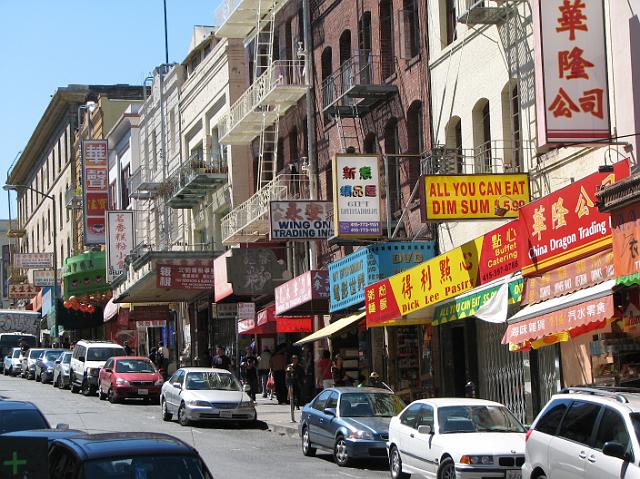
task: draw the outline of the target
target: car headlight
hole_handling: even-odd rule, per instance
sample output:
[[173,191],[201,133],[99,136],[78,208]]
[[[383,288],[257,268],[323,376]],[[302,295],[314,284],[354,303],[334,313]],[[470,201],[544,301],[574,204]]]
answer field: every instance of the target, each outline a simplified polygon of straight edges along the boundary
[[494,464],[494,457],[489,455],[463,455],[460,460],[460,464],[479,465],[489,465]]
[[200,400],[190,400],[192,401],[187,401],[187,404],[191,406],[198,407],[211,407],[211,405],[209,402]]
[[157,380],[154,384],[154,386],[162,386],[164,382],[162,379]]
[[253,406],[253,402],[251,401],[244,401],[239,404],[240,409],[241,408],[251,407]]
[[126,380],[122,378],[117,378],[116,380],[116,384],[119,385],[129,385],[129,382]]
[[348,438],[350,439],[365,440],[373,440],[374,438],[372,433],[368,431],[358,430],[357,431],[353,431],[349,434]]

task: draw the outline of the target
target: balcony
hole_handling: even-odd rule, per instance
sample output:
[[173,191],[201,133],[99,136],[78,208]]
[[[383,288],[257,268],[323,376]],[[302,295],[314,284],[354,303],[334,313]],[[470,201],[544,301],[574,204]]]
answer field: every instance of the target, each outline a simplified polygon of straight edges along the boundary
[[444,145],[434,146],[421,162],[421,173],[428,175],[484,174],[507,173],[517,173],[524,170],[524,165],[530,158],[535,149],[533,142],[517,142],[497,140],[493,140],[470,149],[462,148],[450,148]]
[[258,12],[260,9],[260,21],[263,22],[267,14],[274,10],[278,10],[289,0],[222,0],[221,4],[214,14],[214,25],[218,25],[215,35],[220,38],[246,38],[255,30],[258,20]]
[[279,116],[285,113],[288,108],[295,104],[306,92],[308,87],[304,73],[304,62],[299,60],[279,60],[272,63],[269,67],[231,107],[228,113],[222,117],[218,125],[221,144],[230,144],[245,145],[250,143],[261,133],[263,129],[272,125],[277,121]]
[[472,26],[475,25],[497,25],[506,21],[508,14],[507,0],[457,0],[458,6],[457,12],[461,12],[458,18],[458,22],[464,24]]
[[82,189],[79,187],[70,186],[65,193],[65,207],[73,209],[78,209],[82,207]]
[[221,227],[223,243],[228,244],[235,244],[245,242],[255,242],[266,238],[269,233],[269,209],[271,201],[305,199],[309,199],[309,180],[307,174],[283,174],[277,176],[245,202],[235,208],[223,218]]
[[167,201],[167,205],[172,208],[179,209],[190,209],[199,204],[205,197],[208,192],[216,189],[227,182],[227,165],[223,158],[211,158],[206,161],[202,158],[200,153],[194,155],[184,164],[175,170],[168,180],[171,185],[171,193],[168,197]]
[[161,183],[154,181],[151,177],[151,173],[139,167],[130,177],[128,181],[128,189],[130,198],[141,199],[149,199],[155,197],[161,187]]
[[383,65],[380,56],[372,54],[369,50],[356,50],[349,59],[342,64],[339,69],[324,80],[322,85],[323,97],[323,109],[326,114],[347,117],[357,117],[370,111],[379,103],[385,101],[398,92],[398,87],[393,84],[389,84],[384,81],[383,72],[389,70],[388,65]]

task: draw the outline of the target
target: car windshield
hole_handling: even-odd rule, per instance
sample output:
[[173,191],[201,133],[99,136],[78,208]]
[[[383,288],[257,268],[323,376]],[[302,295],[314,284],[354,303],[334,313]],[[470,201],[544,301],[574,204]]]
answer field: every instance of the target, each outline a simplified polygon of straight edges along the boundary
[[50,427],[40,412],[34,409],[21,409],[17,410],[0,410],[0,434],[8,432],[35,429],[45,429]]
[[341,417],[391,417],[400,413],[404,407],[403,402],[396,396],[392,394],[382,393],[345,393],[340,396],[340,406],[339,408]]
[[124,350],[121,348],[89,348],[87,352],[86,361],[105,361],[111,357],[115,356],[124,355]]
[[72,353],[65,353],[62,359],[62,363],[66,364],[70,364],[72,356]]
[[84,477],[94,479],[154,479],[160,477],[169,477],[173,479],[204,479],[205,477],[199,458],[192,456],[163,455],[159,456],[145,456],[129,458],[112,458],[89,461],[84,465]]
[[128,359],[126,360],[117,360],[115,369],[117,373],[154,373],[155,369],[149,360],[139,359]]
[[44,354],[44,358],[47,360],[45,361],[53,361],[58,359],[62,353],[59,351],[48,351]]
[[630,415],[636,436],[639,442],[640,440],[640,413],[631,413]]
[[32,359],[36,359],[41,355],[44,350],[42,349],[31,349],[29,353],[29,358]]
[[486,405],[470,406],[463,405],[457,406],[440,407],[438,410],[438,419],[441,434],[486,432],[501,432],[524,433],[525,429],[507,408],[502,406],[492,406]]
[[21,350],[17,349],[18,350],[14,350],[13,353],[12,357],[15,358],[19,358],[21,353]]
[[18,347],[23,340],[30,348],[37,345],[35,336],[25,336],[13,334],[4,334],[0,336],[0,347],[7,346]]
[[188,390],[215,390],[238,391],[241,389],[239,383],[233,375],[229,373],[212,372],[192,372],[187,375],[185,388]]

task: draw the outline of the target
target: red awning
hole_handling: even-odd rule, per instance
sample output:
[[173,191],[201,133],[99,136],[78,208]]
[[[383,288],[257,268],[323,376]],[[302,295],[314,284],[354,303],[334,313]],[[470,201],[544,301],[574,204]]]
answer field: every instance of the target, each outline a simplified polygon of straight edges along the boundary
[[502,340],[502,344],[521,344],[540,339],[546,336],[552,335],[567,331],[574,337],[581,332],[587,332],[593,329],[588,325],[597,324],[603,324],[616,315],[613,294],[586,301],[521,321],[510,324]]
[[275,305],[271,305],[257,313],[257,320],[250,319],[239,321],[239,334],[249,334],[254,335],[284,333],[309,333],[313,331],[313,322],[311,317],[275,317]]

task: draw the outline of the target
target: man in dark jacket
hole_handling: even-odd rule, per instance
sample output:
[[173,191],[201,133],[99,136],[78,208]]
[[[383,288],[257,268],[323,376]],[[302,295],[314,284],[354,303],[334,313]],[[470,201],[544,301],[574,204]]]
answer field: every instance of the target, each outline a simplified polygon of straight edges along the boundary
[[229,357],[225,353],[225,349],[220,346],[217,349],[217,353],[212,359],[212,367],[217,368],[223,369],[230,370],[231,361]]
[[292,395],[293,396],[289,399],[293,401],[298,411],[300,408],[302,389],[305,379],[305,368],[300,364],[298,355],[292,355],[292,363],[288,365],[286,370],[287,378],[287,386],[291,387]]

